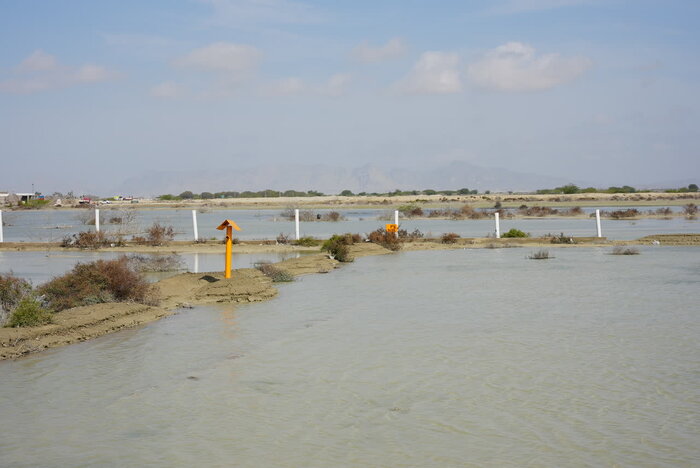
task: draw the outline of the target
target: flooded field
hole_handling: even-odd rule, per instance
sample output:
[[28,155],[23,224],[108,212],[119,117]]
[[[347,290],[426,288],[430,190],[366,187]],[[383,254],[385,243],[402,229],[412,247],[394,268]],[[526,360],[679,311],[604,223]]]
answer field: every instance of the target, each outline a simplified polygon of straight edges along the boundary
[[[91,218],[89,210],[70,210],[20,211],[3,213],[4,226],[4,241],[9,242],[59,242],[65,237],[81,231],[95,230],[94,225],[83,224]],[[290,236],[294,234],[294,222],[283,218],[280,210],[216,210],[198,213],[198,229],[200,239],[222,239],[221,232],[215,229],[223,219],[234,219],[243,230],[235,235],[241,239],[274,239],[281,233]],[[134,235],[143,235],[146,229],[155,222],[174,228],[176,240],[188,240],[193,238],[192,216],[190,209],[164,209],[124,210],[101,208],[103,219],[101,230],[110,233],[122,233],[127,239]],[[687,233],[700,231],[700,220],[681,217],[674,217],[667,219],[603,220],[603,235],[611,239],[628,240],[659,233]],[[300,235],[327,238],[334,234],[349,232],[365,234],[383,226],[394,215],[389,210],[383,209],[367,210],[338,210],[345,220],[334,222],[301,222]],[[596,236],[595,220],[591,218],[551,217],[547,218],[501,219],[501,232],[516,228],[537,236],[563,233],[573,236]],[[485,237],[495,232],[494,219],[466,220],[422,219],[402,219],[400,225],[410,232],[417,229],[427,235],[436,236],[453,231],[464,237]],[[122,224],[109,223],[112,218],[121,218]],[[329,210],[314,210],[319,215]],[[585,208],[584,213],[589,214],[593,209]],[[603,207],[602,210],[612,210],[616,207]],[[680,207],[669,207],[677,213]],[[649,207],[636,207],[643,211]]]
[[330,274],[310,276],[282,287],[276,300],[249,306],[197,307],[144,327],[0,364],[0,412],[5,430],[0,441],[0,466],[199,466],[274,467],[577,466],[694,466],[700,458],[700,314],[700,259],[695,248],[643,247],[639,256],[611,256],[608,249],[556,249],[554,260],[530,261],[527,248],[418,252],[363,258]]

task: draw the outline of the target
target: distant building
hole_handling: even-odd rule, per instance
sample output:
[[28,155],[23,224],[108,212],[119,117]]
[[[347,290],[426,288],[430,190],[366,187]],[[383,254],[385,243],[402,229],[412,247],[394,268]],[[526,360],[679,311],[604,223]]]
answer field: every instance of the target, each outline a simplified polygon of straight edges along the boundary
[[22,203],[25,203],[31,200],[36,198],[38,196],[34,193],[18,193],[20,192],[16,193],[17,197],[19,197],[19,201]]
[[0,206],[5,205],[7,204],[9,195],[10,195],[9,192],[0,192]]

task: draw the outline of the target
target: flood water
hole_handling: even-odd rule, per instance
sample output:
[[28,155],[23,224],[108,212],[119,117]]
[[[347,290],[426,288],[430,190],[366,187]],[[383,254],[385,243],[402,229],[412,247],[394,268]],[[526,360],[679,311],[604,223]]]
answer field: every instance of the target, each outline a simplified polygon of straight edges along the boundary
[[[78,232],[95,230],[94,226],[83,224],[85,217],[90,218],[90,212],[86,209],[3,212],[4,240],[8,242],[57,242]],[[235,235],[241,239],[275,239],[280,233],[291,236],[295,234],[294,222],[281,217],[281,210],[213,210],[197,214],[199,238],[208,239],[212,238],[221,239],[223,234],[215,228],[225,219],[232,219],[243,229]],[[134,235],[144,235],[146,229],[155,222],[174,228],[176,241],[193,239],[192,213],[190,209],[148,209],[138,210],[105,208],[100,209],[104,219],[100,228],[107,233],[120,233],[128,239]],[[300,236],[313,236],[319,238],[327,238],[334,234],[353,233],[367,234],[393,221],[393,211],[386,209],[362,209],[358,210],[338,210],[345,220],[336,222],[300,222]],[[603,218],[602,225],[603,235],[610,239],[629,240],[653,234],[674,233],[691,233],[700,231],[700,220],[681,217],[673,217],[668,219],[611,220]],[[536,236],[563,233],[570,236],[596,236],[595,218],[584,218],[549,217],[501,219],[501,233],[515,227]],[[495,233],[494,219],[466,220],[422,219],[408,219],[400,218],[401,227],[410,232],[416,229],[427,235],[436,237],[452,231],[463,237],[484,237]],[[112,217],[133,218],[126,224],[109,224]],[[636,207],[641,211],[647,212],[651,207]],[[330,210],[312,210],[319,215]],[[613,207],[602,207],[606,210],[620,209]],[[670,207],[674,211],[678,211],[679,207]],[[583,211],[588,213],[593,209],[587,208]]]
[[560,466],[695,467],[700,457],[700,257],[696,248],[644,247],[639,256],[611,256],[608,249],[549,249],[556,258],[544,261],[527,260],[528,248],[416,252],[360,259],[329,274],[309,276],[280,288],[280,295],[267,303],[243,306],[196,307],[150,325],[0,364],[0,411],[4,428],[0,443],[0,466],[25,467],[103,466],[368,467]]

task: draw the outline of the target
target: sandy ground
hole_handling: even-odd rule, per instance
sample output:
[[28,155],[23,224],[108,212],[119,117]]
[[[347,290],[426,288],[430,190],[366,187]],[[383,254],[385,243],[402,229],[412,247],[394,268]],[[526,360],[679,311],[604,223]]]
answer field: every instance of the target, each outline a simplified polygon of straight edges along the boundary
[[[180,309],[202,304],[223,303],[249,303],[263,301],[273,297],[278,293],[270,279],[255,269],[241,269],[233,271],[231,279],[224,279],[222,273],[184,273],[162,280],[155,285],[159,290],[161,302],[159,307],[130,303],[110,303],[79,307],[54,314],[54,323],[38,327],[24,328],[0,328],[0,360],[13,358],[45,349],[87,340],[120,330],[145,324],[175,313]],[[475,248],[537,247],[556,248],[597,247],[636,244],[689,245],[700,246],[700,234],[666,234],[645,237],[636,241],[621,241],[609,242],[604,238],[575,238],[576,244],[552,244],[543,238],[501,239],[486,238],[476,239],[458,239],[454,244],[444,244],[435,241],[423,240],[403,244],[402,251],[435,250]],[[276,263],[277,267],[295,276],[316,273],[328,273],[340,265],[337,261],[318,251],[318,246],[301,250],[318,252]],[[198,251],[223,252],[223,246],[219,244],[190,244],[148,248],[148,252],[181,252]],[[241,253],[299,251],[298,247],[283,245],[263,245],[245,244],[234,246],[234,251]],[[366,256],[392,254],[389,250],[373,243],[362,243],[350,246],[350,253],[355,258]],[[110,249],[105,250],[132,251],[124,248]]]

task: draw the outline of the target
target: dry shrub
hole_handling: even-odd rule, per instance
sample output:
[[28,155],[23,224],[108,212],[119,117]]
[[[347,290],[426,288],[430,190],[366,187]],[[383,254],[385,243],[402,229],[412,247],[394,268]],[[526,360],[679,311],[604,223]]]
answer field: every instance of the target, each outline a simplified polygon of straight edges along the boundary
[[387,232],[385,228],[379,228],[369,234],[367,238],[370,242],[378,244],[385,248],[389,250],[395,251],[400,250],[401,246],[399,239],[395,233]]
[[526,216],[532,216],[541,217],[554,215],[559,214],[559,210],[549,207],[533,206],[531,207],[519,208],[519,214]]
[[101,247],[116,245],[120,246],[123,245],[123,239],[118,236],[111,236],[103,232],[85,231],[73,235],[73,236],[65,236],[61,242],[61,247],[73,247],[81,249],[97,249]]
[[689,217],[694,217],[696,216],[698,212],[698,208],[695,204],[691,203],[689,204],[684,206],[684,214]]
[[635,217],[640,215],[639,210],[632,208],[630,209],[622,210],[618,210],[609,212],[605,211],[601,212],[601,216],[606,216],[615,219],[621,219]]
[[456,233],[450,232],[452,233],[446,233],[441,236],[441,243],[446,244],[455,244],[460,237],[461,236]]
[[398,207],[398,211],[405,217],[419,217],[424,215],[422,208],[414,204],[405,205]]
[[69,272],[53,279],[39,288],[38,292],[44,296],[51,310],[59,311],[78,306],[107,302],[135,302],[153,305],[157,304],[156,290],[136,271],[129,264],[128,257],[121,257],[114,260],[99,260],[89,263],[79,263]]
[[293,242],[294,245],[309,247],[312,247],[317,246],[321,244],[321,241],[310,236],[305,236]]
[[137,244],[141,245],[160,246],[166,245],[174,239],[174,230],[172,226],[163,226],[156,221],[151,227],[147,229],[145,237],[141,236],[133,236],[132,241]]
[[398,233],[400,241],[408,242],[412,242],[424,238],[424,234],[418,229],[416,229],[410,233],[405,229],[399,229]]
[[563,233],[558,234],[560,235],[556,235],[548,234],[543,237],[548,238],[550,238],[550,243],[555,244],[574,244],[576,243],[573,237],[564,235]]
[[321,221],[323,221],[336,222],[345,220],[346,218],[336,211],[331,211],[327,213],[326,213],[321,216]]
[[277,236],[276,241],[279,245],[280,244],[284,245],[289,244],[289,235],[283,234],[285,233],[281,233]]

